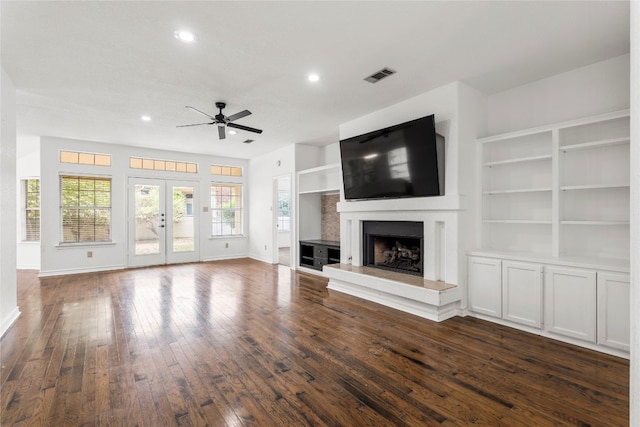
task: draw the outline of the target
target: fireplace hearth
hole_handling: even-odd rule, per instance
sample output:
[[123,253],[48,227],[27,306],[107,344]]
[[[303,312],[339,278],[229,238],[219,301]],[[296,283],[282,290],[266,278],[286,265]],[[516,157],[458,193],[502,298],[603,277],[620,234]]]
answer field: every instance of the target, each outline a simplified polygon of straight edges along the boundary
[[423,234],[423,223],[410,221],[363,221],[363,265],[388,270],[409,274],[423,276],[423,253],[424,249]]

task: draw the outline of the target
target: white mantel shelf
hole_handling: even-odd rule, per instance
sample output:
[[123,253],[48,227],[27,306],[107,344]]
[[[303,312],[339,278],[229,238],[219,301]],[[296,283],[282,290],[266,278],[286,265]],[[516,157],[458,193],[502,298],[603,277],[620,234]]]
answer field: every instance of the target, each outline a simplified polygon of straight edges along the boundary
[[329,279],[328,288],[419,316],[431,320],[439,322],[457,315],[456,304],[462,299],[460,287],[442,282],[431,281],[415,276],[381,270],[369,267],[355,266],[347,264],[332,264],[323,266],[323,275]]
[[341,213],[358,212],[408,211],[456,211],[466,209],[465,197],[460,195],[445,195],[445,196],[414,198],[384,199],[348,201],[342,201],[337,204],[337,211]]

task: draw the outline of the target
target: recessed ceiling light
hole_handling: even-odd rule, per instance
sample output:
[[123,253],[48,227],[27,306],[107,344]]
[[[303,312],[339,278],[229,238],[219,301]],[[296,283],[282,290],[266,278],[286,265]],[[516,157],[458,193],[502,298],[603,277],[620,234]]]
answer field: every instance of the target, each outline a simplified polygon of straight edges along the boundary
[[174,32],[174,37],[179,40],[185,43],[192,43],[197,42],[198,38],[197,37],[194,33],[187,31],[182,30],[178,30]]
[[308,81],[312,82],[316,82],[319,81],[320,78],[318,74],[313,73],[308,75]]
[[230,130],[229,133],[229,134],[234,135],[238,134],[236,133],[238,132],[234,130]]
[[148,122],[151,121],[151,117],[147,115],[143,115],[142,117],[141,115],[141,120]]

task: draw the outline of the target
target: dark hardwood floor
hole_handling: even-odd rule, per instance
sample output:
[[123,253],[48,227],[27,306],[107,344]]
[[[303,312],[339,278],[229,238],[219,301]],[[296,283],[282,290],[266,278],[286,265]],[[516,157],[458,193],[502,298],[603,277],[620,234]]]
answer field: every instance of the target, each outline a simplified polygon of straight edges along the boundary
[[628,426],[629,365],[627,361],[468,317],[436,323],[326,289],[326,279],[247,259],[39,279],[34,271],[18,272],[20,318],[1,340],[1,425],[49,426],[100,425],[133,426],[205,425],[218,426],[465,426],[556,426],[561,425]]

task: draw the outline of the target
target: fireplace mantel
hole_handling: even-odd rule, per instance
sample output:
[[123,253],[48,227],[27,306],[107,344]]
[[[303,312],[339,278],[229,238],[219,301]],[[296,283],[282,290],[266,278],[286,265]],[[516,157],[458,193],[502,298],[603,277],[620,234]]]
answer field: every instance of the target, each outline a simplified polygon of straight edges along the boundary
[[398,211],[457,211],[466,209],[466,197],[459,195],[444,195],[446,196],[415,198],[387,199],[371,200],[342,201],[337,204],[337,212],[342,213],[371,212]]
[[[338,202],[338,211],[340,215],[341,268],[323,268],[324,275],[329,278],[329,289],[339,291],[395,308],[436,321],[441,321],[456,315],[459,302],[462,300],[463,289],[459,287],[462,262],[459,249],[460,242],[459,235],[461,216],[466,213],[466,198],[458,195],[448,195],[443,197],[350,201]],[[443,282],[453,286],[445,291],[431,289],[427,286],[415,286],[407,284],[407,274],[400,273],[400,277],[396,280],[381,279],[363,269],[363,225],[364,221],[403,221],[422,222],[424,227],[423,276],[418,278],[427,282]]]

